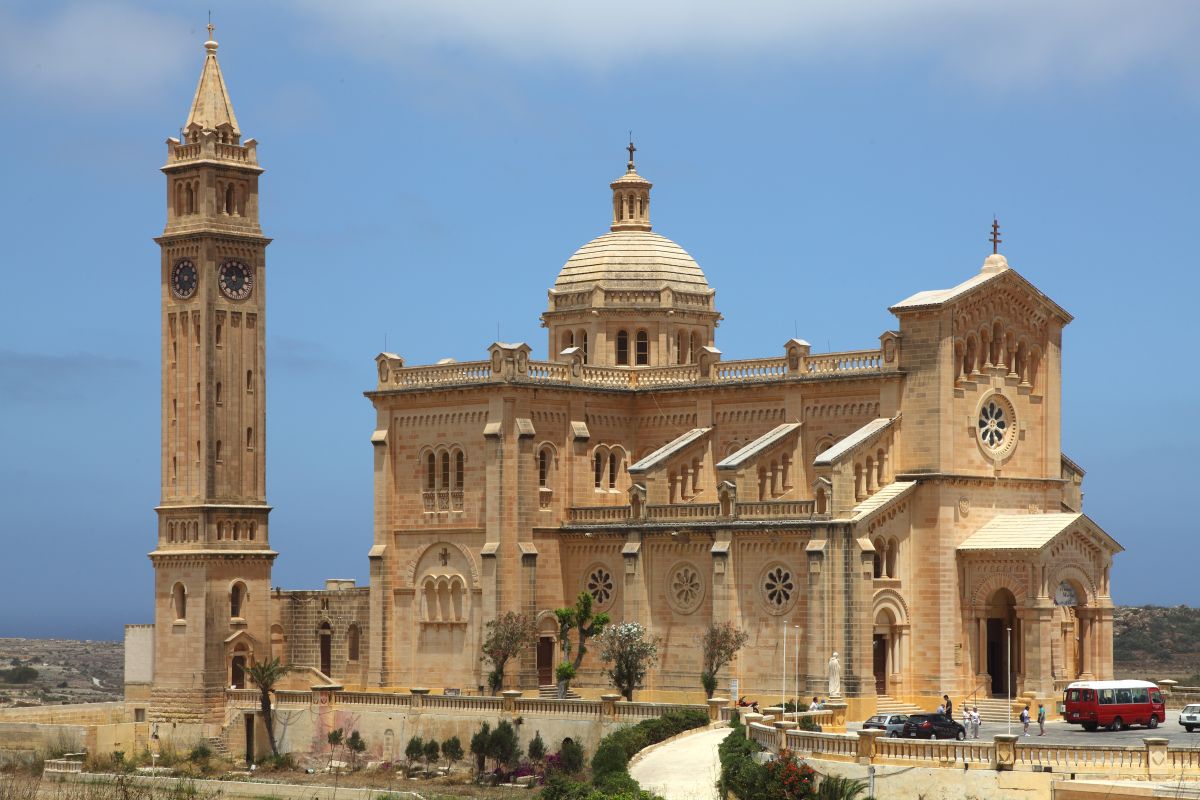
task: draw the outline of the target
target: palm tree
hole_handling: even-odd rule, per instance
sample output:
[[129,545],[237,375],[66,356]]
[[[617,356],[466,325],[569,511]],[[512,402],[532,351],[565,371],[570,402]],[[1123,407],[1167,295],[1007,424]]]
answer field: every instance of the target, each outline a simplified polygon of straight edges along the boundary
[[260,688],[260,711],[267,733],[273,756],[278,759],[279,755],[275,738],[270,695],[277,683],[287,674],[295,670],[294,666],[282,664],[279,658],[275,657],[269,661],[253,663],[246,671],[246,676]]

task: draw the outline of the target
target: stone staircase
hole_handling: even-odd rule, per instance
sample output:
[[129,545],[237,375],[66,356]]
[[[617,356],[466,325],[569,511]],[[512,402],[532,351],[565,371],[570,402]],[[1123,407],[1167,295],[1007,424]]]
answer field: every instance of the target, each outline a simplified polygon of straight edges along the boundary
[[919,713],[925,710],[915,705],[904,703],[887,695],[878,695],[877,700],[877,713],[882,714],[908,714]]
[[[557,684],[539,685],[538,696],[541,699],[558,699]],[[580,695],[573,690],[569,689],[566,693],[566,699],[581,699]]]
[[232,754],[228,747],[224,737],[208,737],[204,739],[204,743],[213,754],[222,758],[228,759],[232,759]]
[[[973,699],[965,702],[973,707],[978,706],[981,721],[991,723],[1006,723],[1009,719],[1009,702],[1004,698],[979,698],[977,701]],[[1014,707],[1012,714],[1013,723],[1018,723],[1019,709]],[[955,718],[961,722],[961,707],[955,707]],[[1036,705],[1031,710],[1031,715],[1036,716]]]

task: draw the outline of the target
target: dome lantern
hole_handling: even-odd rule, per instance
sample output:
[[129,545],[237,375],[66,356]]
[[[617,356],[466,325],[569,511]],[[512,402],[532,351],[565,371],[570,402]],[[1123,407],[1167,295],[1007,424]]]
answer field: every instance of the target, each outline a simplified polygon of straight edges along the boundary
[[636,172],[634,161],[635,147],[631,139],[627,148],[629,155],[626,173],[610,184],[613,194],[613,217],[611,231],[650,231],[649,202],[651,183]]

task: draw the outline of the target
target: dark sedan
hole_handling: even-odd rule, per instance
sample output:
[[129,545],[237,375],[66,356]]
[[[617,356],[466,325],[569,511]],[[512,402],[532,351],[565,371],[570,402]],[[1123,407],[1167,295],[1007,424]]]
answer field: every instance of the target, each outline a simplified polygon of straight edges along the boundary
[[962,740],[966,739],[966,731],[963,726],[943,714],[930,713],[910,714],[904,724],[902,737],[909,738],[952,739]]

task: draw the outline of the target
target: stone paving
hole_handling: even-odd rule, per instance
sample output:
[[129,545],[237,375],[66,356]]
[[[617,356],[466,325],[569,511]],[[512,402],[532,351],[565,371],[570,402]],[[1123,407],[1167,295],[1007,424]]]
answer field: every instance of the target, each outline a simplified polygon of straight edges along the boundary
[[631,775],[644,789],[660,795],[667,800],[717,800],[718,796],[715,786],[720,771],[717,747],[731,731],[726,727],[686,736],[652,751],[630,769]]

